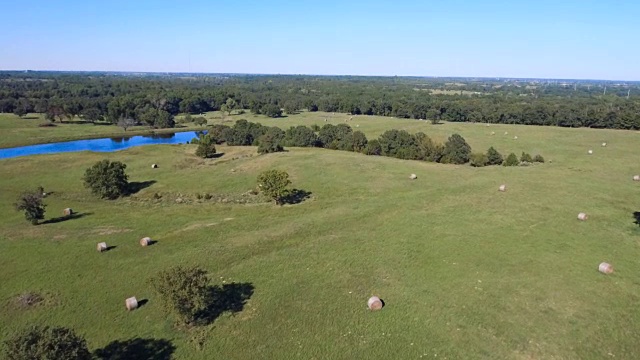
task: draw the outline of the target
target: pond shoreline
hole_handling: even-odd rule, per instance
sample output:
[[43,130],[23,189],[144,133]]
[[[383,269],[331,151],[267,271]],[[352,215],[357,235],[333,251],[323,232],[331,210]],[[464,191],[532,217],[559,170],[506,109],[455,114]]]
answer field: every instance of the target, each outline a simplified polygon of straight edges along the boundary
[[129,137],[138,136],[150,136],[156,134],[176,133],[194,131],[206,131],[207,127],[186,127],[182,128],[153,129],[139,130],[134,130],[119,132],[96,134],[69,136],[65,136],[46,138],[41,141],[31,142],[26,141],[13,144],[9,146],[5,145],[0,145],[0,150],[17,148],[34,145],[40,145],[72,141],[81,140],[87,140],[109,138]]
[[157,131],[133,132],[125,134],[121,133],[115,136],[103,136],[72,140],[68,141],[60,141],[13,147],[0,149],[0,159],[6,159],[37,155],[54,154],[72,152],[88,151],[99,152],[113,152],[135,147],[148,145],[177,144],[181,144],[188,143],[200,133],[208,131],[203,129],[198,131],[189,130],[181,131]]

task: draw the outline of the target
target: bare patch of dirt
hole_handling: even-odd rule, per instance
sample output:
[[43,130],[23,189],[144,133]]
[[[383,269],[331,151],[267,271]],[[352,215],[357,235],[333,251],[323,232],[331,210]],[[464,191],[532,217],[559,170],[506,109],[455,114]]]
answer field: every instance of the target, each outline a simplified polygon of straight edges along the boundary
[[114,227],[108,226],[106,227],[99,227],[93,230],[93,234],[94,233],[98,235],[109,235],[121,233],[131,232],[133,230],[129,229],[116,228]]

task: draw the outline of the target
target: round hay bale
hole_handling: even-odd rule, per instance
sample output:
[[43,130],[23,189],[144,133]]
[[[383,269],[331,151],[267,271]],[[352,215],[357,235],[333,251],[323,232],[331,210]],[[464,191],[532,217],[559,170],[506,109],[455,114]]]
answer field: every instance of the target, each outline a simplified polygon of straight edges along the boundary
[[508,135],[508,132],[505,132],[504,135]]
[[517,140],[518,138],[518,136],[514,136],[514,140]]
[[605,143],[604,141],[602,144],[602,147],[606,147],[607,145],[606,141]]
[[588,150],[588,154],[590,155],[593,154],[593,150]]
[[634,175],[633,177],[633,181],[640,181],[640,175]]
[[158,165],[157,164],[153,164],[152,163],[151,168],[154,169],[158,168]]
[[100,252],[106,251],[108,247],[106,243],[107,242],[102,242],[97,244],[97,251]]
[[588,219],[588,215],[585,213],[579,213],[578,216],[578,220],[585,221]]
[[368,299],[368,303],[367,304],[369,309],[373,311],[376,311],[382,309],[383,305],[382,301],[376,296],[372,296],[372,297]]
[[130,297],[125,300],[126,309],[129,311],[131,311],[137,308],[138,306],[138,302],[136,298],[134,297]]
[[505,192],[506,190],[506,185],[502,184],[504,185],[500,185],[499,187],[499,191],[501,192]]
[[410,177],[411,180],[413,180],[417,179],[417,175],[415,174],[411,174]]
[[152,239],[148,237],[145,237],[140,240],[140,244],[143,248],[144,247],[151,245]]
[[610,274],[614,272],[613,266],[605,262],[603,262],[599,264],[599,269],[598,267],[599,272],[600,272],[604,274]]
[[63,210],[64,217],[65,216],[69,216],[73,215],[73,210],[71,208],[67,208]]
[[495,135],[495,132],[491,132],[491,135]]

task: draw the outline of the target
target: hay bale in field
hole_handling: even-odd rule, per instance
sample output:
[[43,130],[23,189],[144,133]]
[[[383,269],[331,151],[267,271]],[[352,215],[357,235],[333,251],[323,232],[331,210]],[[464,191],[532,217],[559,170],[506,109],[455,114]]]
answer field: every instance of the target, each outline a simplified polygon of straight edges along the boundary
[[63,211],[64,216],[69,216],[73,215],[73,210],[70,208],[65,208]]
[[508,135],[508,132],[505,132],[504,135]]
[[514,140],[517,140],[518,138],[518,136],[514,136]]
[[127,310],[131,311],[137,308],[138,306],[138,302],[136,298],[134,297],[130,297],[125,300],[125,303]]
[[106,251],[108,248],[106,242],[102,242],[97,244],[97,251],[100,252]]
[[600,264],[599,265],[599,269],[598,267],[599,272],[603,273],[604,274],[610,274],[614,272],[613,266],[605,262],[604,262]]
[[606,147],[607,145],[606,141],[605,143],[604,141],[602,144],[602,147]]
[[158,165],[157,164],[153,164],[152,163],[151,168],[154,169],[158,168]]
[[491,132],[491,135],[495,135],[495,132]]
[[593,150],[589,149],[591,150],[588,150],[588,154],[590,155],[593,154]]
[[381,299],[376,296],[372,296],[372,297],[368,299],[368,303],[367,304],[369,309],[375,311],[382,309],[383,305],[383,303]]
[[501,192],[505,192],[507,188],[506,189],[506,185],[502,184],[504,185],[500,185],[499,187],[499,191]]
[[633,181],[640,181],[640,175],[634,175],[633,177]]
[[417,175],[415,174],[411,174],[410,177],[411,180],[413,180],[417,179]]
[[145,237],[140,240],[140,244],[143,248],[144,247],[148,246],[152,244],[152,239],[148,237]]
[[578,214],[578,220],[585,221],[588,219],[588,215],[586,213],[582,213],[582,212]]

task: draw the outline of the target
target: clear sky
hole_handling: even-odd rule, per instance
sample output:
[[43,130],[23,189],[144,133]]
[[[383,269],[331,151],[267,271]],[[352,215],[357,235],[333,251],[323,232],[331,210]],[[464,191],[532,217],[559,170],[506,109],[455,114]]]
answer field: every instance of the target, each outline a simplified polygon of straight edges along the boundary
[[388,1],[376,0],[272,1],[158,0],[0,0],[0,70],[76,70],[314,74],[521,77],[640,80],[640,0],[402,0]]

